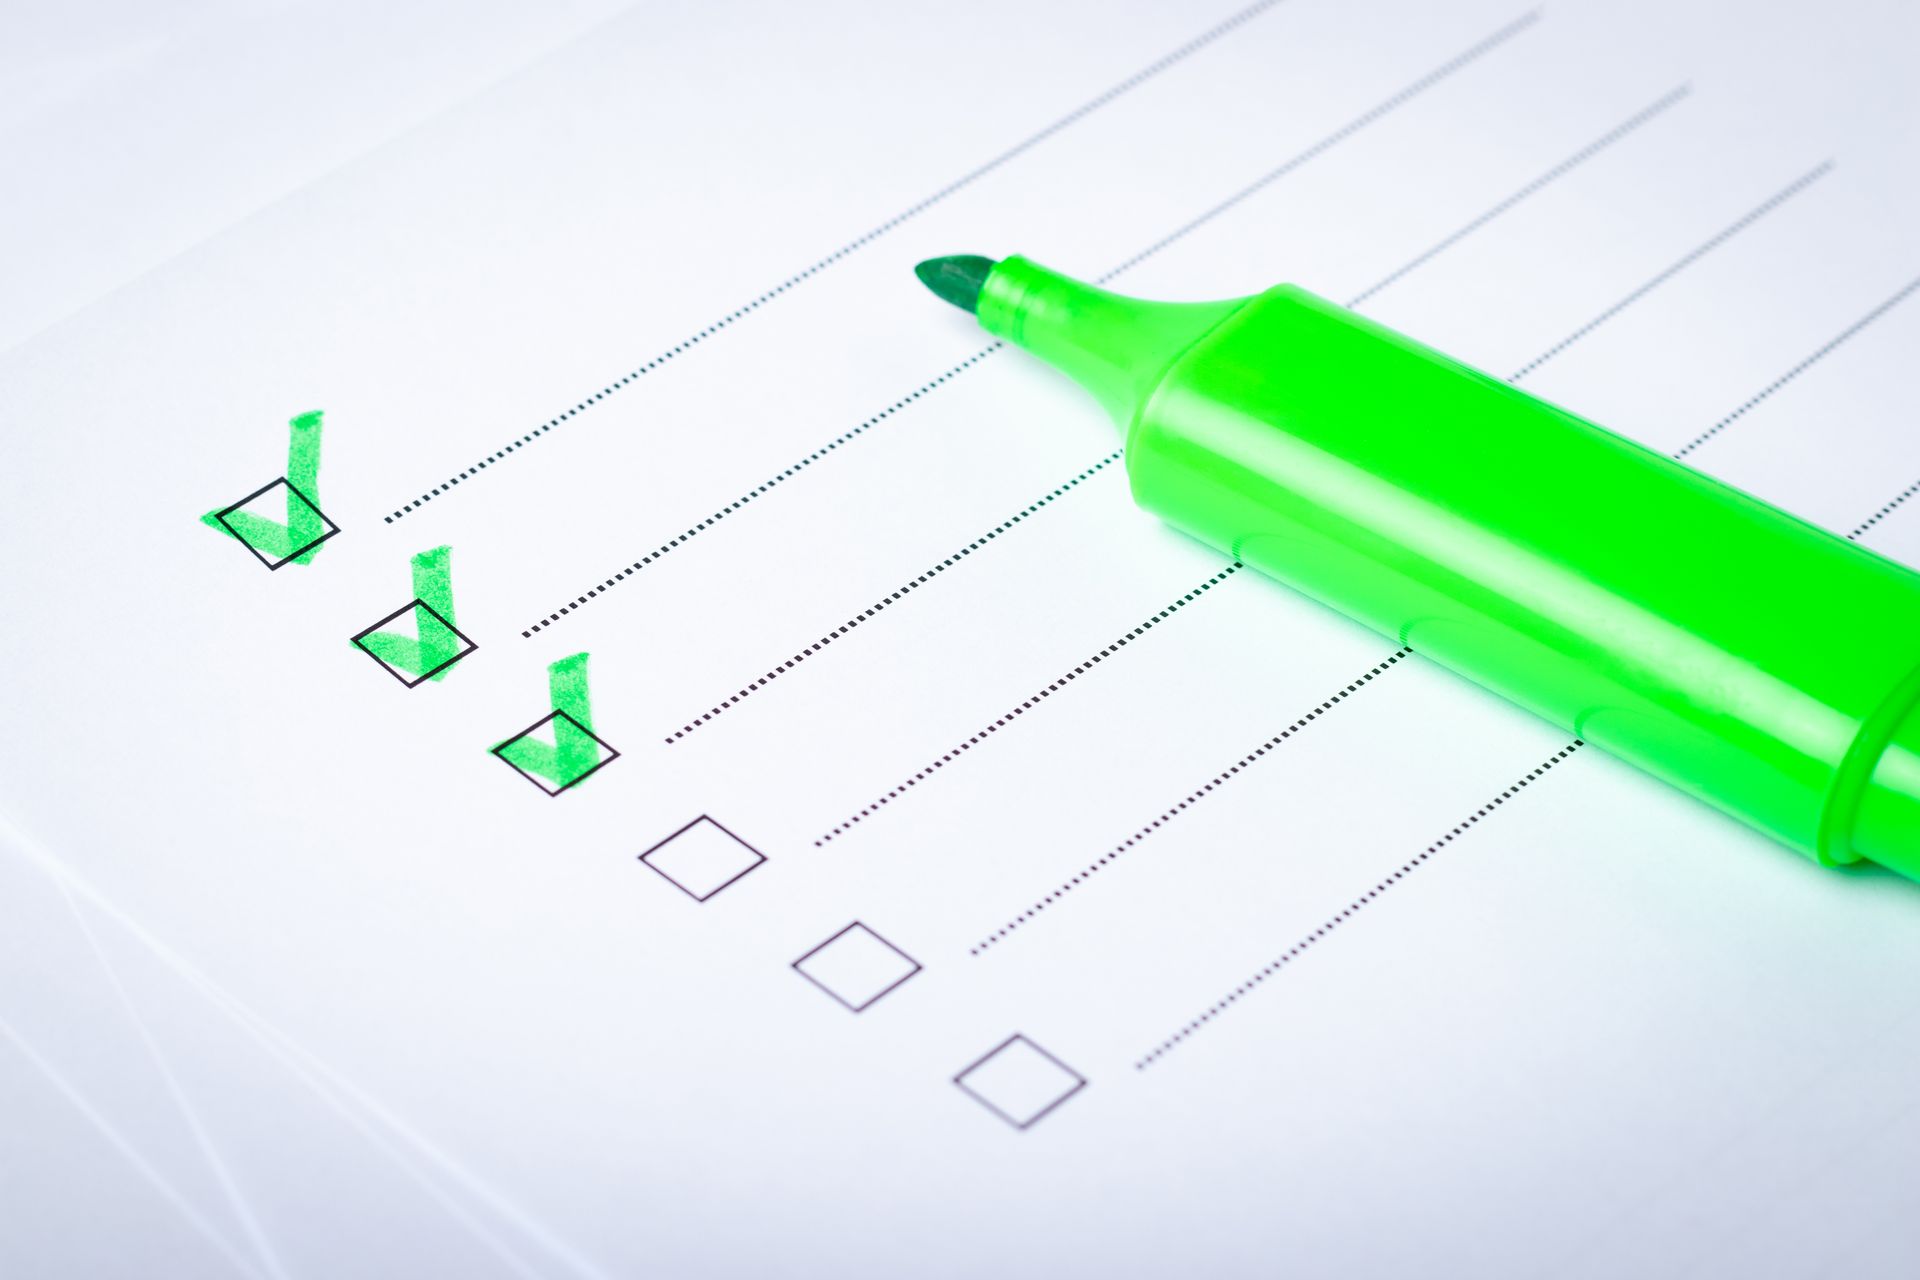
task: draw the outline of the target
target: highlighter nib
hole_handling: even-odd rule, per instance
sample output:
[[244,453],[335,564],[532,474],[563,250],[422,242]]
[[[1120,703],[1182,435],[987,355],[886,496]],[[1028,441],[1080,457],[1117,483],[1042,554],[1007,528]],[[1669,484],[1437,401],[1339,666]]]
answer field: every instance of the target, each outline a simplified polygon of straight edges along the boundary
[[979,299],[985,280],[996,264],[995,260],[977,255],[957,255],[930,259],[915,265],[915,273],[928,289],[943,300],[970,313],[977,312]]

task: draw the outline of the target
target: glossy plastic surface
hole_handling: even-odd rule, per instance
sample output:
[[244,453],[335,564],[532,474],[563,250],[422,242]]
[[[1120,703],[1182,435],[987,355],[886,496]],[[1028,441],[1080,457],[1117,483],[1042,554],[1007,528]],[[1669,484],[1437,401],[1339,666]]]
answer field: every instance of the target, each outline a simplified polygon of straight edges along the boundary
[[[1865,856],[1920,878],[1920,716],[1920,575],[1290,285],[1232,304],[1179,330],[1165,304],[1146,303],[1130,377],[1099,373],[1128,359],[1112,294],[1090,311],[1106,317],[1088,342],[1109,352],[1089,365],[1064,298],[1086,288],[1012,258],[1007,287],[988,281],[981,323],[1066,366],[1094,388],[1127,425],[1127,464],[1136,501],[1178,527],[1825,863]],[[990,321],[990,298],[1048,296],[1054,323]]]

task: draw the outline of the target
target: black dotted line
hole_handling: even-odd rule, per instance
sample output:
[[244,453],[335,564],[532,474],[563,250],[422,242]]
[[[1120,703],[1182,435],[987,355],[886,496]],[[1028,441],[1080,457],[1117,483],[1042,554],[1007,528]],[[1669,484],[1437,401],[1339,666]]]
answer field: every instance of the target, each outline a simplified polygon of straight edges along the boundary
[[1820,163],[1631,292],[1590,321],[1523,366],[1505,380],[1510,383],[1517,382],[1747,228],[1765,216],[1832,170],[1833,162],[1828,160]]
[[823,846],[896,799],[1058,692],[1108,658],[1245,567],[1236,560],[1179,597],[1150,617],[1055,679],[975,733],[816,839],[814,846]]
[[878,600],[808,646],[665,738],[665,744],[671,745],[715,718],[863,623],[952,567],[1122,458],[1123,453],[1116,451],[1075,476]]
[[[1830,339],[1760,391],[1671,455],[1675,459],[1684,458],[1786,386],[1888,312],[1920,288],[1920,277],[1916,277],[1874,308]],[[1871,521],[1849,536],[1856,536],[1871,525]]]
[[1001,941],[1111,863],[1280,745],[1392,667],[1412,651],[1404,646],[1332,695],[1310,711],[1090,864],[1014,918],[970,948],[969,954],[979,956]]
[[1084,103],[1027,138],[960,177],[668,349],[532,431],[466,468],[385,517],[385,523],[392,523],[579,414],[840,261],[1178,63],[1274,6],[1281,0],[1258,0]]
[[1137,1071],[1147,1068],[1323,939],[1465,832],[1584,745],[1578,738],[1499,793],[1421,852],[1353,901],[1174,1034],[1133,1064]]
[[[1536,22],[1538,11],[1525,14],[1476,45],[1407,86],[1189,222],[1095,279],[1102,284],[1159,252],[1309,160],[1373,122]],[[737,510],[753,498],[874,425],[959,372],[1003,348],[1003,344],[996,342],[852,431],[846,433],[786,471],[723,508],[554,613],[523,630],[523,638],[528,638]]]
[[1846,535],[1849,541],[1858,539],[1920,491],[1920,481],[1916,481]]
[[1667,93],[1519,189],[1497,204],[1357,295],[1346,304],[1350,308],[1356,307],[1551,184],[1638,129],[1687,97],[1692,87],[1683,84]]
[[530,637],[725,518],[967,370],[1002,348],[1003,344],[996,341],[914,390],[871,417],[806,455],[639,559],[544,619],[534,622],[522,632],[523,638]]
[[1387,115],[1535,24],[1540,17],[1538,10],[1528,11],[1476,44],[1401,89],[1198,216],[1095,279],[1104,284],[1156,254],[1298,168]]

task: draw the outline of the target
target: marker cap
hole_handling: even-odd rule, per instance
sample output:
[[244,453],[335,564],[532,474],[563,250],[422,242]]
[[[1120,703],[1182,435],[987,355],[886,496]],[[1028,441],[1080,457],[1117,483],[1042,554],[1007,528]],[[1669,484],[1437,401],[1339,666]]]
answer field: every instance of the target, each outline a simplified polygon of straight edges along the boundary
[[1874,766],[1854,817],[1851,843],[1854,853],[1920,881],[1920,704],[1906,711]]

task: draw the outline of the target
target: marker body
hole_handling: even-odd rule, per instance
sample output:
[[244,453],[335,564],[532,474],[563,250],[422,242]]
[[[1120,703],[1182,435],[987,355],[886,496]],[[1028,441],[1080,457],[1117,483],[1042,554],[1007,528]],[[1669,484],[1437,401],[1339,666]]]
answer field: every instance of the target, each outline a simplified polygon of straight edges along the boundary
[[1014,257],[993,268],[979,302],[981,325],[1063,366],[1099,394],[1126,431],[1126,462],[1135,500],[1161,518],[1828,865],[1866,858],[1920,877],[1920,575],[1297,288],[1285,285],[1248,299],[1180,307],[1115,298]]

